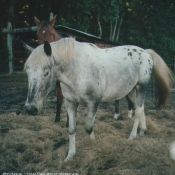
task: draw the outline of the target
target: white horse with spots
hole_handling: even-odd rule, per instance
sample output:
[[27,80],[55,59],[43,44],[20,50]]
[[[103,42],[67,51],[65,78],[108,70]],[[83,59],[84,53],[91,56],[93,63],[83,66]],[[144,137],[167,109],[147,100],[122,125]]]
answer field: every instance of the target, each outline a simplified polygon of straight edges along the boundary
[[43,45],[37,47],[32,53],[25,64],[25,69],[27,73],[29,85],[28,95],[26,103],[26,108],[29,114],[35,115],[42,109],[43,101],[47,95],[55,86],[57,80],[61,82],[61,88],[65,99],[65,103],[69,118],[69,149],[66,161],[75,155],[76,151],[75,145],[76,123],[75,119],[76,119],[77,108],[79,104],[85,104],[88,111],[86,125],[85,127],[91,138],[95,139],[93,128],[96,112],[100,102],[107,102],[121,99],[127,95],[134,105],[135,111],[134,125],[130,134],[129,139],[133,139],[136,137],[138,126],[140,129],[140,134],[142,137],[147,129],[146,126],[144,110],[144,100],[147,86],[152,75],[152,73],[159,90],[159,98],[158,107],[163,106],[166,104],[170,91],[170,80],[171,72],[160,56],[151,50],[147,50],[134,46],[123,46],[105,49],[101,49],[92,44],[86,43],[81,43],[76,41],[72,38],[65,38],[50,44],[47,42]]

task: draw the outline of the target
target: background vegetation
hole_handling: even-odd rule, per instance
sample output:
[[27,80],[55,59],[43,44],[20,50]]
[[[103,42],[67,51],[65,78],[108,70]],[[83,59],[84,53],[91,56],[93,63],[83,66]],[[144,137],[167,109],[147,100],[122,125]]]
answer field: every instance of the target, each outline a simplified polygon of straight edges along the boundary
[[[168,63],[173,63],[175,52],[175,12],[174,14],[175,6],[174,1],[170,0],[163,0],[159,1],[155,0],[107,0],[109,1],[101,0],[51,0],[23,0],[19,1],[15,0],[2,0],[0,8],[1,21],[0,25],[1,29],[6,27],[8,21],[11,21],[13,28],[16,28],[30,26],[36,26],[32,17],[36,16],[41,20],[48,20],[50,11],[57,15],[57,20],[56,24],[64,25],[70,27],[89,33],[120,44],[130,44],[139,46],[145,48],[151,48],[157,51]],[[13,36],[16,38],[20,37],[28,43],[37,38],[34,31],[30,33],[25,33]],[[0,45],[5,45],[4,41],[6,36],[1,34],[1,40]]]

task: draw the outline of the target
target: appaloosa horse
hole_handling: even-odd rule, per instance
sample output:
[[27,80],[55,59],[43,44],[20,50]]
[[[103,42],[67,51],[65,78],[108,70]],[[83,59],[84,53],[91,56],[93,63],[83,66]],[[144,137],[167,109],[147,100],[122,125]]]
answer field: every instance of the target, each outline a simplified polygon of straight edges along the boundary
[[[49,23],[45,22],[46,21],[40,22],[35,16],[34,18],[35,22],[38,27],[37,35],[39,44],[43,44],[45,40],[46,41],[51,42],[56,41],[61,39],[61,36],[59,35],[58,34],[53,27],[56,20],[56,16],[54,16]],[[57,112],[56,116],[55,121],[60,121],[60,112],[63,99],[62,94],[60,90],[60,84],[58,81],[56,86],[57,98]],[[132,118],[132,113],[134,109],[133,103],[131,102],[127,96],[126,97],[128,104],[128,117]],[[116,105],[114,117],[115,119],[119,119],[118,118],[120,114],[119,109],[119,100],[115,100]]]
[[65,38],[50,44],[46,41],[43,45],[37,47],[29,57],[25,64],[25,70],[28,76],[29,86],[28,94],[25,106],[28,113],[32,115],[36,115],[42,109],[43,101],[47,95],[55,86],[57,80],[61,81],[61,88],[65,99],[65,103],[69,119],[69,149],[68,154],[65,160],[66,161],[73,157],[76,152],[75,142],[76,126],[76,120],[77,108],[79,104],[83,104],[87,106],[88,113],[86,119],[86,125],[85,129],[92,139],[94,139],[93,125],[94,125],[96,111],[100,102],[107,102],[121,99],[127,95],[134,105],[135,111],[134,123],[129,139],[133,139],[136,138],[138,126],[140,130],[140,136],[143,136],[145,131],[147,130],[144,109],[144,102],[146,91],[152,75],[158,88],[158,95],[159,99],[158,103],[158,107],[165,105],[169,97],[170,92],[171,72],[161,57],[157,53],[152,50],[147,50],[134,46],[122,46],[105,49],[101,49],[90,43],[81,43],[72,38]]
[[[53,29],[56,19],[56,15],[48,22],[44,21],[40,22],[40,20],[36,17],[34,17],[34,20],[36,24],[38,27],[37,34],[38,40],[38,44],[40,45],[44,43],[44,41],[53,42],[61,39],[62,37],[56,32],[54,28]],[[59,122],[60,120],[60,112],[63,100],[63,98],[60,87],[60,83],[58,81],[56,84],[57,106],[57,110],[55,120],[55,122]],[[128,117],[132,118],[132,115],[134,108],[133,104],[126,95],[126,98],[128,102]],[[116,105],[115,110],[114,118],[117,120],[120,114],[119,109],[119,100],[115,100]],[[24,47],[25,48],[27,53],[31,53],[33,49],[29,46],[27,44],[23,43]],[[66,125],[66,127],[68,123],[67,121]]]

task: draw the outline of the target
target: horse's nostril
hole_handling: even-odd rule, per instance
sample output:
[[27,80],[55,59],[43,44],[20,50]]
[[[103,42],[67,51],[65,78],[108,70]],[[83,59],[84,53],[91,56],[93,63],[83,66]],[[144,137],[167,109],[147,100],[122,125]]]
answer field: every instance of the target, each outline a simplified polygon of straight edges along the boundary
[[32,112],[34,116],[37,115],[38,111],[39,110],[35,107],[33,107],[32,110]]
[[34,106],[30,106],[32,107],[27,107],[26,109],[28,114],[31,115],[35,116],[36,115],[38,114],[38,109]]

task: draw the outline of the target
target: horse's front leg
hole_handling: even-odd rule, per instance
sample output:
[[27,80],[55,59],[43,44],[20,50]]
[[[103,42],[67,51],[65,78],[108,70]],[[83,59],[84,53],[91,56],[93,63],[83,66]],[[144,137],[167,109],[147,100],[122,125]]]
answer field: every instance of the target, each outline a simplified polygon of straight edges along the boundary
[[65,101],[65,105],[68,113],[69,121],[69,125],[68,129],[69,135],[69,149],[68,154],[65,160],[65,162],[69,160],[71,158],[76,154],[75,140],[76,130],[76,121],[77,109],[78,105],[77,103],[66,100]]
[[95,137],[93,129],[95,119],[95,115],[98,107],[98,104],[96,103],[89,103],[87,107],[88,112],[86,122],[85,128],[87,133],[89,134],[91,139],[95,139]]
[[55,122],[60,122],[60,113],[63,101],[63,95],[61,91],[60,83],[58,80],[56,83],[56,89],[57,103],[57,110],[55,120]]

